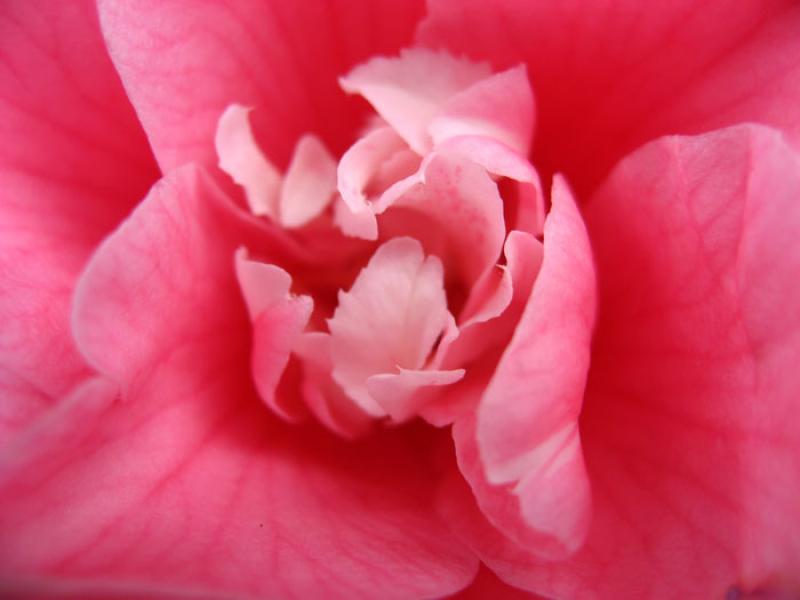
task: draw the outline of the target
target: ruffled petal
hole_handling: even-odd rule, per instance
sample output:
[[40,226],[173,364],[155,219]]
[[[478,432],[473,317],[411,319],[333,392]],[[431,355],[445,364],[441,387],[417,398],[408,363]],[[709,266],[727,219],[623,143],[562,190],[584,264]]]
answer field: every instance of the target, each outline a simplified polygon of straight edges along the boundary
[[591,494],[582,454],[577,421],[581,408],[589,361],[589,350],[595,310],[595,278],[588,238],[578,210],[565,183],[558,177],[554,182],[552,197],[553,206],[545,224],[543,262],[531,295],[511,340],[478,406],[476,421],[469,419],[458,425],[454,432],[462,471],[474,489],[478,502],[491,521],[507,536],[546,558],[562,558],[577,550],[585,538],[591,514]]
[[708,598],[798,594],[800,463],[800,427],[795,417],[800,386],[796,368],[800,345],[797,233],[800,229],[800,157],[777,132],[758,126],[742,126],[696,137],[669,137],[649,144],[623,161],[591,202],[586,221],[595,249],[600,301],[592,364],[579,428],[592,487],[593,519],[585,545],[570,560],[544,563],[485,524],[467,503],[447,504],[455,526],[465,531],[488,565],[506,581],[549,596],[572,597],[580,590],[591,590],[595,597]]
[[331,335],[331,348],[334,378],[362,409],[375,416],[384,416],[385,410],[369,392],[367,381],[374,375],[399,373],[399,369],[415,371],[425,366],[437,340],[446,327],[449,315],[443,281],[443,269],[441,261],[434,256],[425,257],[422,247],[414,238],[395,238],[383,244],[374,254],[349,291],[339,293],[339,302],[333,317],[328,322]]
[[416,48],[403,50],[397,58],[378,57],[358,66],[340,79],[343,89],[350,93],[358,94],[367,99],[377,112],[406,142],[417,153],[424,155],[432,148],[432,142],[429,127],[433,118],[451,98],[491,74],[489,66],[484,63],[475,63],[447,54]]
[[284,426],[265,409],[253,390],[248,367],[249,323],[230,257],[244,233],[206,176],[193,169],[175,171],[152,191],[130,218],[101,245],[81,279],[73,324],[82,352],[112,382],[91,384],[37,422],[0,455],[0,577],[6,594],[46,596],[66,586],[78,596],[126,593],[139,597],[206,594],[219,597],[441,597],[460,589],[475,575],[476,559],[453,539],[430,505],[436,474],[425,460],[435,439],[409,431],[390,432],[361,445],[342,444],[316,429]]

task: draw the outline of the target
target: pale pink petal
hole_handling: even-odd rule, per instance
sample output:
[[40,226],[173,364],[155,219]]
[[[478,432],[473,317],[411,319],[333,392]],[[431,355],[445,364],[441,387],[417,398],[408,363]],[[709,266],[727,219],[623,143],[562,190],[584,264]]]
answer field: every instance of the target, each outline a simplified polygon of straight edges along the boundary
[[80,283],[75,318],[75,332],[88,359],[121,387],[122,398],[115,398],[116,385],[92,384],[47,414],[0,455],[0,578],[6,595],[46,596],[68,584],[76,596],[109,596],[123,588],[140,597],[158,597],[164,594],[279,598],[442,597],[463,587],[475,574],[476,559],[453,539],[431,507],[436,474],[426,460],[431,439],[408,431],[389,432],[361,445],[344,444],[318,429],[285,426],[271,416],[253,391],[248,364],[250,326],[230,259],[242,232],[225,202],[197,170],[185,169],[170,174],[96,252]]
[[505,234],[502,201],[496,184],[482,167],[462,157],[433,154],[426,159],[420,173],[420,180],[404,192],[381,218],[381,237],[411,235],[421,241],[427,252],[436,254],[444,261],[448,278],[457,278],[469,289],[483,273],[493,268],[500,256]]
[[579,425],[595,503],[592,524],[585,546],[568,561],[546,564],[479,523],[480,515],[458,517],[460,508],[452,504],[448,513],[498,574],[511,583],[554,597],[572,597],[580,590],[592,590],[595,597],[712,598],[752,593],[795,595],[799,589],[800,427],[795,417],[800,384],[796,371],[800,347],[797,233],[800,220],[800,158],[775,131],[758,126],[741,126],[697,137],[670,137],[651,143],[622,162],[591,202],[587,222],[595,246],[600,296],[599,316],[586,397]]
[[441,261],[434,256],[425,257],[421,244],[412,238],[395,238],[383,244],[375,253],[348,292],[340,291],[338,305],[333,317],[328,322],[331,334],[331,348],[334,378],[362,409],[375,416],[384,416],[385,411],[370,394],[366,386],[367,378],[378,374],[397,373],[399,369],[417,370],[424,366],[439,336],[443,332],[448,321],[447,299],[443,285],[443,269]]
[[533,134],[535,115],[534,101],[525,66],[521,65],[481,80],[450,98],[431,121],[428,129],[435,147],[453,137],[471,136],[487,137],[507,146],[524,157],[528,154]]
[[433,52],[425,49],[403,49],[398,57],[378,57],[358,66],[340,79],[343,89],[350,93],[359,94],[369,101],[378,113],[407,143],[413,150],[422,155],[431,149],[432,141],[428,128],[433,118],[451,97],[492,74],[488,65],[458,58],[446,53]]
[[586,231],[568,188],[561,178],[556,178],[553,186],[551,211],[545,224],[543,262],[524,312],[477,409],[477,423],[461,423],[455,431],[460,466],[475,492],[479,504],[490,520],[508,536],[542,556],[560,558],[577,550],[585,538],[591,512],[591,496],[583,459],[577,425],[589,363],[589,351],[595,306],[594,270]]
[[334,202],[334,222],[344,234],[350,237],[365,240],[376,240],[378,235],[377,228],[377,222],[373,210],[365,203],[356,209],[349,207],[340,196]]
[[87,1],[61,3],[8,0],[0,8],[0,230],[0,440],[18,428],[90,374],[75,348],[69,332],[69,306],[74,282],[95,244],[122,219],[158,176],[145,139],[105,52],[93,4]]
[[348,439],[356,439],[370,431],[375,422],[373,418],[350,399],[333,379],[331,375],[334,366],[331,354],[330,335],[322,332],[310,332],[301,336],[295,347],[295,351],[302,360],[304,379],[302,386],[302,394],[307,406],[319,421],[336,434]]
[[300,138],[282,184],[279,203],[279,215],[281,224],[288,228],[301,227],[320,215],[333,199],[337,186],[337,164],[323,144],[315,135],[307,134]]
[[275,265],[249,259],[246,249],[240,247],[235,254],[235,268],[238,281],[251,321],[255,320],[266,308],[286,300],[289,296],[292,278],[285,270]]
[[275,393],[289,361],[291,352],[308,322],[313,308],[313,300],[308,296],[295,297],[290,292],[291,276],[280,267],[247,258],[246,250],[239,248],[235,256],[236,273],[253,327],[251,362],[253,381],[263,401],[280,416],[290,421],[301,420],[307,413],[298,393]]
[[509,305],[513,296],[513,284],[511,274],[507,268],[499,265],[496,269],[486,271],[475,284],[472,289],[466,303],[459,316],[462,331],[476,324],[485,322],[499,316]]
[[[443,154],[459,156],[477,163],[496,176],[510,178],[516,183],[517,205],[517,219],[513,224],[515,228],[541,236],[545,214],[544,199],[538,174],[525,155],[520,154],[502,143],[486,137],[472,136],[460,136],[447,139],[437,146],[437,151]],[[511,198],[504,197],[506,206]]]
[[255,136],[267,157],[282,171],[287,166],[298,139],[307,132],[315,133],[335,156],[340,154],[353,142],[369,107],[341,91],[336,78],[373,55],[391,53],[407,45],[424,10],[423,0],[334,0],[330,2],[288,2],[233,0],[220,3],[191,0],[164,3],[159,0],[100,0],[97,8],[113,60],[141,120],[161,166],[165,171],[192,161],[208,166],[217,164],[212,140],[219,115],[232,103],[255,107],[252,117]]
[[398,373],[384,373],[371,376],[366,381],[366,388],[371,396],[394,422],[403,422],[414,416],[421,408],[422,397],[417,393],[427,388],[437,386],[448,386],[462,379],[465,373],[463,369],[446,371],[434,370],[412,370],[400,368]]
[[253,323],[251,365],[253,380],[261,398],[277,414],[288,421],[293,422],[302,420],[308,412],[295,390],[287,390],[285,394],[277,393],[279,384],[287,366],[293,349],[309,320],[313,307],[313,301],[307,295],[285,299],[268,307],[260,313]]
[[[533,284],[541,265],[542,257],[542,243],[528,233],[512,231],[507,238],[504,250],[506,264],[502,271],[502,287],[510,283],[512,296],[506,304],[504,290],[497,293],[480,317],[476,315],[463,324],[456,338],[445,344],[445,338],[436,353],[443,353],[436,368],[452,368],[458,366],[468,366],[467,373],[464,379],[451,387],[441,389],[435,398],[430,399],[420,410],[420,415],[431,424],[438,427],[451,424],[475,409],[494,372],[496,366],[511,337],[529,298]],[[502,306],[502,311],[493,317],[489,317]],[[491,274],[499,271],[494,269]]]
[[696,133],[744,121],[765,122],[783,130],[796,144],[800,138],[800,60],[800,6],[792,0],[741,0],[713,0],[699,4],[691,0],[653,3],[595,0],[567,3],[520,0],[431,0],[427,18],[418,32],[418,40],[428,46],[491,62],[495,70],[525,63],[537,100],[537,128],[533,161],[546,180],[556,171],[563,171],[581,194],[595,187],[620,158],[645,142],[667,133]]
[[488,279],[497,279],[496,288],[488,290],[481,289],[482,280],[473,290],[461,315],[462,321],[458,337],[447,350],[443,364],[449,367],[469,364],[479,358],[490,360],[487,355],[503,351],[508,344],[529,299],[532,287],[541,267],[543,250],[541,242],[527,232],[513,231],[508,234],[504,247],[506,266],[487,272]]
[[381,168],[382,164],[407,147],[404,141],[390,127],[381,127],[370,132],[354,144],[342,157],[338,166],[338,190],[348,211],[342,207],[338,213],[338,222],[346,234],[373,240],[377,239],[378,233],[377,224],[368,194],[368,186]]
[[252,213],[258,216],[267,216],[273,219],[277,219],[279,197],[281,182],[281,174],[263,154],[253,135],[248,115],[252,109],[234,104],[225,109],[218,122],[214,139],[216,152],[219,159],[219,167],[244,189],[247,202]]

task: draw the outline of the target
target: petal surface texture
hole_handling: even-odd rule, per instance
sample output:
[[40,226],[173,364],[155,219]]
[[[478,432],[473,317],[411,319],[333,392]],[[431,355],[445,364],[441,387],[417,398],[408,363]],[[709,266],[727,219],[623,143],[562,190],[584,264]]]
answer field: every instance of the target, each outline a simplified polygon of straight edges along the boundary
[[477,408],[475,421],[471,418],[457,424],[454,433],[459,453],[459,463],[487,517],[507,535],[544,557],[560,558],[577,550],[584,541],[591,514],[591,496],[583,459],[577,421],[581,408],[589,362],[589,355],[595,308],[595,275],[586,230],[571,194],[562,179],[556,178],[553,187],[553,207],[545,223],[543,260],[530,297],[512,338]]
[[386,413],[369,392],[367,380],[374,375],[397,374],[403,378],[399,386],[418,385],[424,385],[424,376],[403,371],[415,371],[424,367],[435,343],[447,324],[449,315],[443,281],[442,262],[435,256],[425,256],[421,244],[410,237],[393,238],[377,250],[348,292],[339,292],[339,302],[333,317],[329,321],[334,378],[362,409],[376,416]]
[[147,134],[163,171],[192,161],[208,166],[216,163],[213,142],[217,120],[227,106],[234,103],[258,108],[252,113],[254,134],[267,158],[282,171],[288,164],[297,140],[308,131],[317,135],[331,152],[339,156],[354,140],[357,128],[362,126],[367,106],[342,92],[336,78],[372,55],[391,53],[408,44],[424,8],[421,0],[398,3],[391,0],[344,0],[291,3],[234,0],[220,4],[183,0],[171,4],[154,0],[99,0],[98,5],[103,30],[115,65]]
[[586,218],[596,257],[599,288],[599,313],[586,397],[580,419],[581,440],[592,490],[593,516],[585,545],[569,560],[546,564],[487,525],[478,528],[476,507],[450,499],[448,510],[456,527],[463,526],[488,565],[505,581],[548,596],[691,598],[724,597],[730,590],[797,590],[799,561],[800,429],[796,417],[800,387],[796,366],[800,352],[800,291],[796,274],[800,268],[797,236],[800,231],[800,158],[779,133],[761,126],[740,126],[696,137],[668,137],[647,145],[622,162],[592,200]]
[[425,49],[402,50],[400,56],[391,58],[378,57],[360,65],[341,79],[342,88],[351,93],[357,93],[366,98],[375,109],[416,152],[423,155],[431,148],[432,142],[428,129],[432,119],[452,97],[491,75],[489,65],[456,58],[448,53],[433,52]]
[[488,60],[497,71],[525,62],[537,99],[537,131],[533,156],[537,168],[545,178],[560,170],[584,199],[620,158],[641,145],[661,135],[677,133],[695,134],[744,121],[762,122],[783,130],[796,145],[800,140],[800,62],[800,6],[792,0],[713,0],[699,5],[691,0],[646,4],[633,0],[589,0],[585,2],[553,3],[522,0],[430,0],[427,20],[421,25],[417,40],[435,49],[445,49],[478,60]]
[[99,381],[82,388],[17,439],[0,458],[0,579],[19,583],[40,597],[67,587],[76,595],[158,597],[170,594],[221,597],[311,598],[443,597],[465,586],[477,571],[475,558],[454,540],[432,509],[433,468],[425,462],[437,432],[391,432],[360,445],[343,444],[318,429],[287,428],[271,416],[252,389],[248,370],[249,320],[232,265],[236,246],[244,241],[254,254],[265,250],[249,237],[209,179],[200,170],[180,169],[159,183],[135,211],[99,248],[80,281],[73,321],[77,340],[88,361],[116,385]]
[[74,282],[95,244],[125,216],[158,175],[145,138],[104,49],[93,3],[80,1],[66,3],[7,1],[0,9],[0,223],[0,443],[90,374],[74,347],[69,330],[69,308]]

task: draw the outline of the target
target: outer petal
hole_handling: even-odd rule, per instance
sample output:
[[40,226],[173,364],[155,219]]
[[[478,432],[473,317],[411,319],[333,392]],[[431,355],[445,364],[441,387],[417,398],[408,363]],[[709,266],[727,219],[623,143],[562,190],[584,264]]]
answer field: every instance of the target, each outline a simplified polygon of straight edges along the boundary
[[585,547],[568,562],[544,564],[484,530],[473,532],[489,564],[506,580],[549,595],[568,597],[590,590],[595,597],[709,598],[750,591],[799,592],[800,427],[796,418],[800,388],[796,367],[800,353],[800,327],[797,236],[800,229],[800,159],[774,131],[747,125],[694,138],[666,138],[649,145],[622,162],[593,200],[587,220],[596,251],[600,288],[600,311],[589,382],[580,425],[594,497],[594,517]]
[[419,40],[435,48],[445,48],[481,60],[491,60],[497,69],[525,62],[536,94],[539,117],[534,159],[546,180],[554,171],[563,171],[581,194],[594,187],[621,157],[648,140],[667,133],[696,133],[747,120],[761,121],[785,130],[796,143],[800,138],[800,43],[800,7],[792,0],[714,0],[700,4],[689,0],[653,3],[599,0],[565,3],[501,0],[489,3],[483,0],[432,0],[429,4],[429,16],[419,32]]
[[176,593],[223,597],[340,598],[443,596],[460,588],[475,574],[475,560],[452,540],[429,508],[433,477],[424,460],[431,440],[423,435],[397,431],[360,447],[342,444],[314,429],[284,428],[265,411],[248,382],[248,319],[237,289],[230,259],[236,228],[217,207],[223,203],[195,171],[178,171],[158,187],[132,216],[99,250],[81,282],[75,330],[90,361],[124,386],[120,401],[105,387],[78,395],[24,435],[0,460],[0,575],[12,595],[24,586],[42,596],[68,583],[78,596],[89,590],[104,596],[121,589],[144,598]]
[[336,78],[357,63],[374,54],[393,52],[406,44],[423,10],[422,1],[405,2],[362,0],[287,2],[241,0],[219,3],[188,0],[165,3],[158,0],[98,0],[101,22],[114,60],[163,170],[193,161],[210,166],[216,162],[212,143],[217,120],[227,106],[234,102],[258,108],[253,114],[256,137],[270,160],[282,168],[287,165],[297,138],[309,131],[317,133],[336,156],[350,144],[365,112],[365,106],[341,92]]
[[68,322],[69,303],[74,281],[94,245],[121,219],[157,176],[145,140],[102,45],[94,7],[88,2],[6,1],[0,8],[0,235],[0,417],[0,439],[23,424],[67,391],[88,373],[70,338]]

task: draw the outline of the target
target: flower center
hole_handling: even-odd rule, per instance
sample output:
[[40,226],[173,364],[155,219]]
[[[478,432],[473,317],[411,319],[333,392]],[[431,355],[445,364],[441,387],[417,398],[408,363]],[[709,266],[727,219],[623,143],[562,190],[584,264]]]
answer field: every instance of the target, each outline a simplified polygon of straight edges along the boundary
[[[400,423],[419,414],[430,420],[453,418],[431,408],[448,404],[447,395],[459,381],[469,379],[470,363],[513,329],[513,293],[530,287],[534,273],[520,266],[527,260],[519,248],[535,248],[543,217],[539,180],[527,157],[534,121],[533,99],[523,66],[493,75],[487,65],[415,48],[395,58],[377,58],[355,68],[339,81],[346,92],[363,95],[377,112],[369,128],[337,162],[319,139],[309,133],[299,140],[287,171],[283,175],[264,157],[250,127],[247,108],[233,104],[220,118],[216,138],[220,167],[242,186],[250,211],[288,230],[304,246],[305,256],[290,266],[252,261],[241,252],[237,259],[239,279],[254,325],[254,378],[265,401],[287,418],[294,416],[275,391],[288,362],[300,363],[302,402],[325,424],[344,435],[355,435],[376,420]],[[292,356],[286,360],[258,361],[258,356],[283,356],[279,350]],[[504,201],[497,186],[514,190]]]

